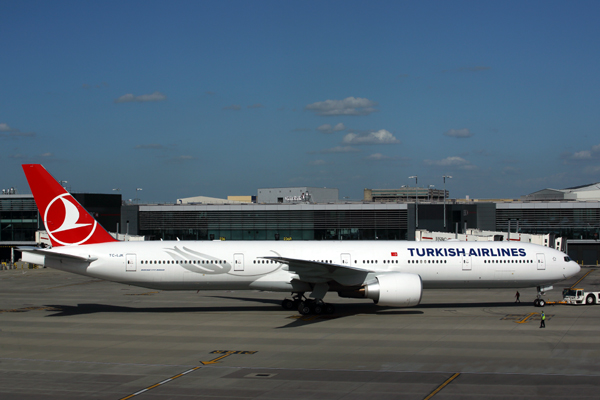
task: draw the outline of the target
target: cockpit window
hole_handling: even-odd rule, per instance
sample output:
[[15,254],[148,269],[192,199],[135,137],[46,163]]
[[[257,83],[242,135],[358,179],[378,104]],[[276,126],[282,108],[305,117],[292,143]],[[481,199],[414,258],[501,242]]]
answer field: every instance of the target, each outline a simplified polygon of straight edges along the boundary
[[565,262],[569,262],[573,261],[569,256],[565,256],[564,259]]

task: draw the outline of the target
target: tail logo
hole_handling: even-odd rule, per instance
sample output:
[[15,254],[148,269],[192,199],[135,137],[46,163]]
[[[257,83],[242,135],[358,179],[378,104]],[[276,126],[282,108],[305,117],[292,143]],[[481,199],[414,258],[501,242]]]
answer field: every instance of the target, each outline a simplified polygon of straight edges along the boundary
[[97,223],[93,218],[91,223],[80,222],[80,214],[88,215],[86,211],[80,212],[80,205],[72,201],[69,193],[63,193],[52,200],[48,205],[44,214],[44,223],[47,231],[53,240],[60,244],[65,246],[82,244],[91,238],[97,227]]

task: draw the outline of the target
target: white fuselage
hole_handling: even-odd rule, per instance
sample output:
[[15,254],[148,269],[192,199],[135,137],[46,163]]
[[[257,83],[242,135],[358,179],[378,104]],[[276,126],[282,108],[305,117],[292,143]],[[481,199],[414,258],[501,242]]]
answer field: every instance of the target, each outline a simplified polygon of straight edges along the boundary
[[45,266],[112,281],[155,289],[174,290],[211,290],[216,289],[239,290],[250,289],[303,292],[310,289],[310,284],[289,269],[287,265],[263,257],[283,257],[339,265],[368,271],[362,282],[352,282],[353,286],[360,285],[382,273],[399,272],[417,274],[422,278],[423,288],[508,288],[547,286],[570,277],[581,269],[562,252],[546,247],[524,243],[490,242],[435,242],[385,241],[153,241],[149,242],[117,242],[56,248],[52,250],[79,256],[98,258],[88,264],[46,257]]

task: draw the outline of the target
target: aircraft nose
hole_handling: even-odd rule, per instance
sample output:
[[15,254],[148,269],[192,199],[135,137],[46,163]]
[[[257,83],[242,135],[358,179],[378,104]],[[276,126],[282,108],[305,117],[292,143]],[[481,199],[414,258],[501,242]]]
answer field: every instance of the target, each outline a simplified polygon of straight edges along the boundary
[[567,269],[568,273],[568,277],[574,276],[575,275],[580,272],[581,268],[578,263],[574,261],[570,261],[569,265]]

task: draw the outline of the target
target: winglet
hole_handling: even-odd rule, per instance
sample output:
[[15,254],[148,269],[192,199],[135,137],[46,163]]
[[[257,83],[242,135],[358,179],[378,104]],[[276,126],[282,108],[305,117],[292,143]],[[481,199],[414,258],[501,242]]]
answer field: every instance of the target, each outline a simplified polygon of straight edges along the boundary
[[22,166],[38,209],[53,247],[75,245],[103,243],[116,241],[49,173],[41,164],[24,164]]

